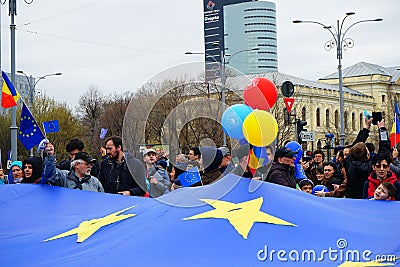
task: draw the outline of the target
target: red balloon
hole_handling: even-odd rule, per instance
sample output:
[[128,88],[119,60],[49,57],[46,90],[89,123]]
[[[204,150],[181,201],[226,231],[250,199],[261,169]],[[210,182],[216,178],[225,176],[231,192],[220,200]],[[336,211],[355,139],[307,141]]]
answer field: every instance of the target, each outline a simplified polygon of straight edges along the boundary
[[273,82],[265,78],[260,77],[252,79],[251,84],[245,87],[244,92],[244,96],[245,104],[255,109],[264,110],[268,111],[274,106],[276,102],[278,97],[278,93],[276,87]]

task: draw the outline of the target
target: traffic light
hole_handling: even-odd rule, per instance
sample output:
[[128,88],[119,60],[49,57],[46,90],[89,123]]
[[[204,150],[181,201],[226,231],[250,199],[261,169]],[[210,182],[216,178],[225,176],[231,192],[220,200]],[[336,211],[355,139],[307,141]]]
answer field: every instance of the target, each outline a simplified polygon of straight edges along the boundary
[[299,120],[297,120],[296,124],[298,142],[300,143],[302,142],[301,133],[303,131],[305,131],[304,126],[308,125],[307,124],[307,121]]

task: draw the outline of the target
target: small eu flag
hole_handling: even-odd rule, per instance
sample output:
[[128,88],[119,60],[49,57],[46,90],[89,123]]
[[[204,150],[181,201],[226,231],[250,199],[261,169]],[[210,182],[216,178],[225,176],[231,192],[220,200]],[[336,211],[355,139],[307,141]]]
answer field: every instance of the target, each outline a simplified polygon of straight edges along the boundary
[[23,104],[23,108],[22,108],[20,124],[18,135],[19,138],[22,143],[27,150],[31,149],[33,147],[41,142],[41,140],[45,139],[45,138],[37,123],[29,110],[26,106],[24,102]]
[[107,128],[101,128],[100,136],[101,140],[102,138],[103,140],[106,135],[108,130]]
[[51,120],[53,121],[42,122],[45,134],[51,133],[54,132],[59,132],[60,128],[59,130],[59,125],[58,120]]
[[201,182],[201,178],[197,166],[196,166],[186,171],[179,175],[178,177],[181,183],[182,187],[188,187],[198,182]]

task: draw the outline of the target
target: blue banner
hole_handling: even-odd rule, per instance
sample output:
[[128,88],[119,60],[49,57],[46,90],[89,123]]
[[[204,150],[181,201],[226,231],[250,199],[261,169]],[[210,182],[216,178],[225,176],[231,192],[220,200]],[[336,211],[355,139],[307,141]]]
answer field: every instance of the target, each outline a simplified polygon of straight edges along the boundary
[[53,186],[24,184],[0,186],[0,211],[2,224],[0,228],[1,266],[163,266],[332,266],[375,266],[372,261],[386,258],[379,266],[385,266],[389,263],[399,263],[396,257],[400,256],[400,233],[399,228],[400,202],[325,198],[319,198],[301,191],[274,184],[229,175],[213,184],[201,187],[177,189],[159,198],[144,198],[82,191]]

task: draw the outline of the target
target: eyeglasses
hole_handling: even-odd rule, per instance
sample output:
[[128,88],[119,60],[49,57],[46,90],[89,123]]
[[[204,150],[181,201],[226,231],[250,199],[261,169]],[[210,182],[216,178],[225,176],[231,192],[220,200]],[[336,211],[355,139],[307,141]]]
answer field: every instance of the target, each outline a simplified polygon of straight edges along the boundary
[[376,164],[375,167],[378,168],[388,168],[389,165],[385,164]]

